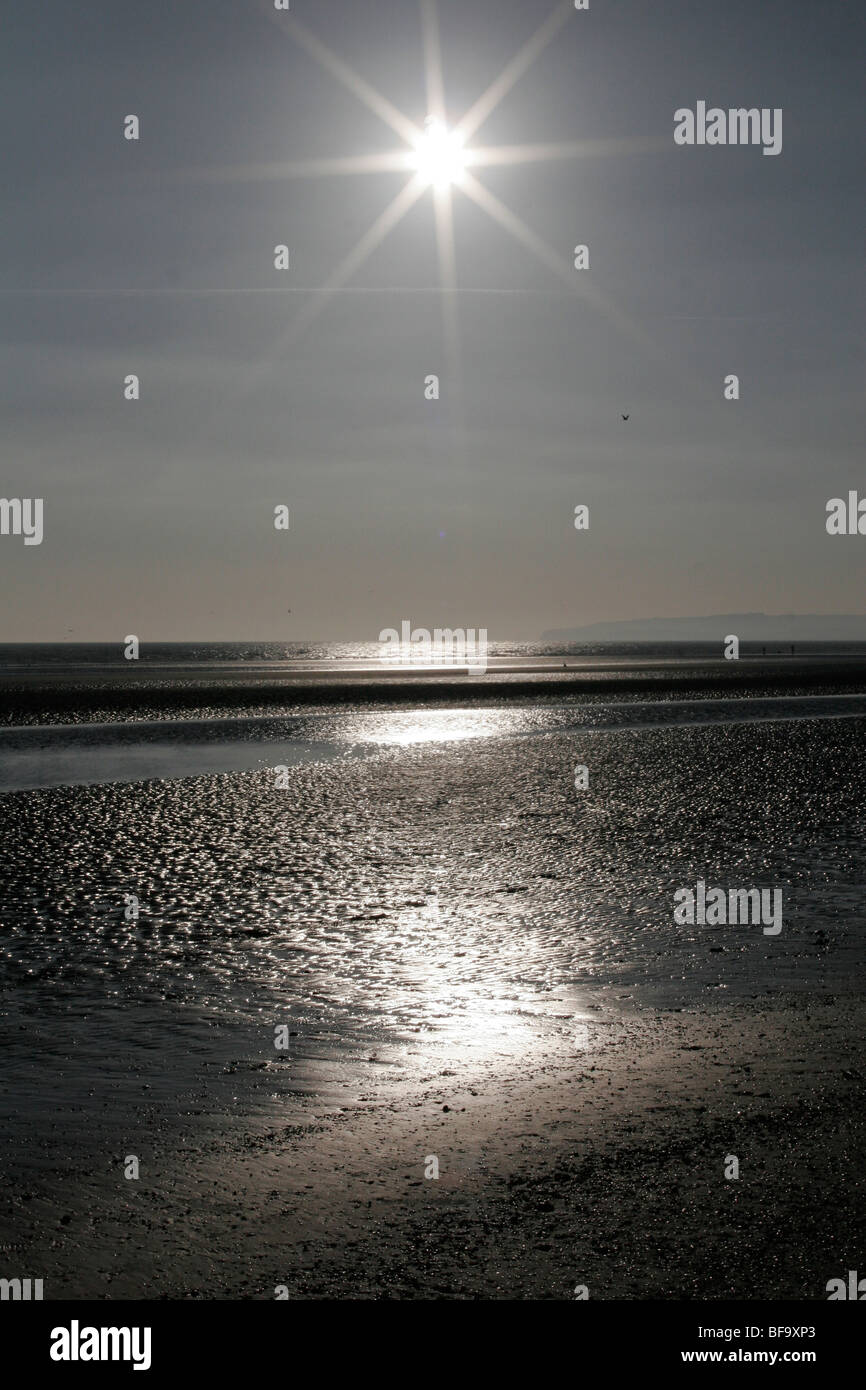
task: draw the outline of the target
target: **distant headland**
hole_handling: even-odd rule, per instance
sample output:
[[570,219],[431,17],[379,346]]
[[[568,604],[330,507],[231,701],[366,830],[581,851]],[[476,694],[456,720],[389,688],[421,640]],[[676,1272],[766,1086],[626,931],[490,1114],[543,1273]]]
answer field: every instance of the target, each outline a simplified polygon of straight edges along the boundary
[[721,640],[729,634],[735,634],[743,641],[866,641],[866,614],[771,614],[753,612],[685,617],[653,618],[598,622],[577,627],[549,629],[542,633],[542,640],[547,642],[652,641],[674,641],[701,642]]

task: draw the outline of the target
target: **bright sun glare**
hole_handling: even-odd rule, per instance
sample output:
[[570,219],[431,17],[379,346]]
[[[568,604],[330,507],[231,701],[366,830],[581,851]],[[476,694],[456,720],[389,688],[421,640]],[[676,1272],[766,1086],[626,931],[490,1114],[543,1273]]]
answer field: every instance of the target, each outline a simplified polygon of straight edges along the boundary
[[[285,347],[311,325],[337,292],[344,289],[423,195],[432,188],[444,331],[451,378],[459,378],[459,332],[456,291],[458,287],[452,189],[474,202],[488,217],[564,282],[571,293],[586,297],[648,351],[654,350],[653,339],[575,272],[570,258],[548,244],[476,176],[479,169],[516,166],[606,152],[640,152],[645,142],[595,140],[478,147],[476,134],[575,13],[571,0],[560,0],[493,81],[451,128],[445,123],[446,101],[436,0],[420,0],[428,119],[421,129],[300,22],[273,7],[263,11],[369,109],[399,136],[401,144],[395,149],[276,166],[281,178],[398,172],[411,175],[325,282],[294,317],[280,342]],[[252,177],[261,176],[256,165]]]
[[431,119],[427,122],[423,135],[416,145],[415,166],[419,175],[429,184],[442,189],[460,180],[465,166],[463,142],[457,133],[449,130],[439,120]]

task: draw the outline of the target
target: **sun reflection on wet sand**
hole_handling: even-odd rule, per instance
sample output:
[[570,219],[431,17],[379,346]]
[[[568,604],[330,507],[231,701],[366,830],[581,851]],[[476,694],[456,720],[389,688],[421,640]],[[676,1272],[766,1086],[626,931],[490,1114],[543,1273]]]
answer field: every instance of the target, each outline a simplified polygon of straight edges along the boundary
[[578,1051],[588,1045],[588,1029],[580,1021],[580,1010],[574,999],[539,1000],[534,990],[527,990],[508,977],[510,969],[498,955],[485,956],[474,930],[462,936],[458,920],[443,913],[438,895],[423,907],[403,910],[393,923],[389,991],[392,1004],[399,999],[420,1023],[419,1038],[427,1066],[432,1045],[439,1061],[472,1067],[536,1052],[541,1047],[549,1049],[557,1035]]

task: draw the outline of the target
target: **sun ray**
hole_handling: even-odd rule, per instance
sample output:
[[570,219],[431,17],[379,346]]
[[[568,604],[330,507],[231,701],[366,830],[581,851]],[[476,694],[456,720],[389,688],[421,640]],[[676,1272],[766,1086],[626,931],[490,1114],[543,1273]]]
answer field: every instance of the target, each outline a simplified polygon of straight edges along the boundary
[[420,137],[423,132],[390,102],[360,76],[299,21],[271,8],[264,12],[277,24],[281,31],[290,35],[347,89],[412,147]]
[[438,287],[441,309],[447,396],[450,405],[451,435],[454,466],[466,471],[470,463],[465,414],[465,404],[459,312],[459,299],[453,205],[453,189],[449,186],[433,187],[433,195],[440,283]]
[[456,253],[454,235],[452,191],[448,186],[434,188],[434,206],[439,268],[440,286],[445,292],[441,297],[447,373],[452,389],[458,390],[462,377],[457,301]]
[[435,0],[420,0],[420,8],[423,42],[427,97],[428,115],[444,122],[446,113],[445,109],[444,88],[438,18]]
[[573,0],[562,0],[535,33],[509,62],[501,74],[488,88],[457,124],[456,129],[465,142],[481,127],[519,79],[548,45],[565,22],[574,12]]
[[398,225],[425,190],[425,183],[416,173],[408,181],[330,276],[315,298],[290,324],[286,341],[292,340],[318,317],[329,301],[334,291],[342,287],[364,264],[392,230]]
[[199,168],[174,171],[166,177],[173,181],[192,181],[210,183],[230,182],[271,181],[310,177],[316,178],[337,175],[356,175],[381,172],[410,172],[414,153],[408,148],[400,148],[376,154],[327,158],[303,161],[219,166],[211,169]]
[[630,139],[606,139],[600,140],[505,146],[474,146],[466,150],[464,156],[464,166],[479,168],[572,159],[605,157],[615,154],[626,155],[657,152],[668,148],[668,141],[658,137],[642,137]]
[[334,296],[363,265],[424,192],[424,183],[417,175],[413,175],[360,239],[357,244],[332,273],[323,286],[311,291],[308,301],[292,318],[287,328],[270,348],[268,355],[250,367],[232,400],[232,407],[253,388],[256,382],[320,315]]
[[497,223],[523,245],[534,252],[537,258],[562,280],[566,282],[571,290],[578,294],[579,288],[574,275],[568,268],[568,263],[550,247],[473,175],[466,171],[461,189]]
[[322,313],[331,299],[345,287],[345,283],[365,262],[421,196],[425,188],[424,181],[414,174],[322,286],[308,292],[310,297],[302,309],[293,316],[287,328],[271,346],[266,355],[247,368],[231,396],[199,432],[194,444],[199,447],[206,436],[212,437],[219,430],[229,411],[234,412],[239,402],[245,398],[274,363]]
[[581,295],[635,342],[640,344],[652,357],[660,357],[659,350],[650,336],[581,275],[574,272],[569,263],[552,248],[482,184],[467,169],[461,183],[461,189],[496,222],[521,244],[525,246],[574,293]]

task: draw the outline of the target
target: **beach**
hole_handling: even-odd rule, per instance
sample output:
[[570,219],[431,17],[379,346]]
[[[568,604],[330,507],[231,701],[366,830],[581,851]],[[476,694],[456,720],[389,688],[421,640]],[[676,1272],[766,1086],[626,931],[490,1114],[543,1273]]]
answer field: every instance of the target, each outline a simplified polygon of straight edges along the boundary
[[[95,677],[75,684],[76,716],[61,707],[70,685],[47,681],[27,723],[16,712],[21,682],[7,686],[1,808],[6,858],[0,979],[3,985],[2,1180],[0,1238],[10,1259],[44,1277],[46,1298],[451,1298],[610,1299],[826,1298],[826,1282],[855,1267],[862,1246],[864,869],[863,697],[850,663],[813,665],[737,685],[705,665],[645,691],[646,673],[618,664],[615,689],[595,689],[596,673],[552,692],[544,672],[532,700],[498,690],[461,701],[353,697],[261,698],[257,680],[223,682],[209,700],[170,679],[164,704],[151,686],[132,713]],[[769,936],[759,923],[675,925],[674,894],[697,883],[782,892],[783,929]]]
[[[534,1068],[486,1068],[462,1083],[445,1067],[395,1096],[395,1077],[300,1126],[239,1128],[230,1138],[186,1112],[181,1144],[150,1131],[148,1178],[134,1185],[117,1182],[118,1153],[81,1175],[87,1143],[73,1142],[51,1188],[29,1176],[3,1199],[17,1234],[15,1254],[45,1273],[47,1297],[81,1299],[572,1299],[823,1300],[827,1281],[854,1267],[863,1245],[863,1072],[851,1048],[865,1021],[858,1002],[825,995],[816,1000],[776,998],[721,1010],[660,1013],[649,1019],[596,1014],[583,1026],[582,1050],[554,1049]],[[439,1157],[439,1180],[422,1177],[431,1151]],[[732,1153],[740,1160],[738,1181],[723,1177]]]

